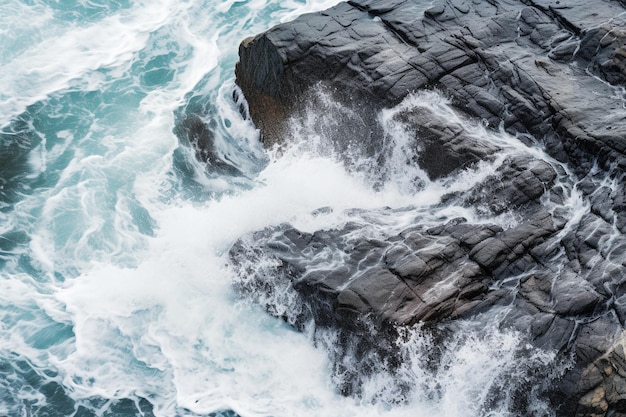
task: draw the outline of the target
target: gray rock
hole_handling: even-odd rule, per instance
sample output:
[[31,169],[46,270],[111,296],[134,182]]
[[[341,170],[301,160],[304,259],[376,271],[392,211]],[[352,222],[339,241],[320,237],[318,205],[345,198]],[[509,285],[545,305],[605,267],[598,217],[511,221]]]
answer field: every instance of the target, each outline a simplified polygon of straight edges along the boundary
[[[554,159],[545,160],[521,153],[510,153],[496,171],[467,192],[447,194],[439,204],[470,207],[486,219],[506,213],[517,220],[509,227],[457,219],[433,226],[419,221],[402,232],[374,239],[366,238],[368,225],[359,223],[306,235],[288,225],[262,230],[240,240],[230,251],[243,291],[256,295],[271,311],[299,327],[309,319],[321,328],[337,328],[375,344],[364,321],[374,322],[381,333],[393,337],[395,328],[420,322],[443,335],[455,329],[454,322],[489,315],[497,317],[502,328],[515,328],[537,347],[559,351],[561,359],[574,358],[574,362],[550,394],[559,415],[618,415],[626,410],[626,362],[621,338],[626,318],[626,126],[623,89],[626,78],[626,17],[623,1],[591,1],[510,0],[499,2],[440,0],[426,6],[415,0],[354,0],[315,14],[306,15],[242,42],[236,78],[249,103],[251,116],[268,147],[288,140],[289,122],[303,117],[319,90],[328,91],[343,107],[359,109],[360,120],[334,129],[334,143],[359,141],[377,164],[385,161],[379,150],[384,138],[377,112],[396,105],[417,89],[436,89],[448,97],[461,115],[483,121],[487,127],[503,129],[531,145],[542,146]],[[442,120],[426,110],[411,110],[395,115],[412,135],[413,158],[408,163],[421,166],[431,181],[452,177],[462,170],[493,159],[503,146],[479,141],[457,124]],[[269,301],[268,294],[296,294],[295,302],[279,297]],[[272,271],[253,266],[271,258]],[[393,354],[393,348],[385,347],[378,358]],[[282,302],[292,302],[290,312],[280,308]],[[355,392],[355,382],[344,392]]]
[[214,141],[215,137],[210,125],[206,123],[197,115],[190,115],[179,122],[176,127],[175,131],[181,144],[192,149],[197,160],[206,164],[208,170],[224,175],[242,175],[241,171],[232,164],[228,162],[217,152]]

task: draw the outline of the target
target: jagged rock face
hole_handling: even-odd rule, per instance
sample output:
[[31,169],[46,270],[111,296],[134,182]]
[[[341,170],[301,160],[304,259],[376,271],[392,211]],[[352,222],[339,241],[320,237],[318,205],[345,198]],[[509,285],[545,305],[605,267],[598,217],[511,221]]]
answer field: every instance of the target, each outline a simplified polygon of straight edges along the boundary
[[[365,239],[367,224],[348,224],[338,229],[304,233],[287,224],[260,231],[241,240],[231,249],[231,259],[245,278],[240,285],[249,291],[274,291],[285,286],[299,295],[303,307],[289,318],[296,326],[311,318],[318,325],[358,330],[359,318],[367,316],[383,326],[422,322],[445,327],[456,320],[501,310],[500,325],[521,330],[534,345],[572,356],[574,363],[551,395],[558,413],[564,416],[611,416],[626,412],[626,363],[624,352],[624,325],[626,317],[626,117],[623,89],[626,78],[626,11],[622,2],[598,1],[437,1],[427,9],[415,0],[354,0],[276,27],[242,44],[236,79],[249,102],[250,113],[268,146],[286,140],[289,119],[301,115],[313,90],[323,84],[340,101],[370,114],[400,103],[412,91],[433,87],[447,95],[460,113],[540,144],[554,160],[550,161],[519,153],[509,153],[496,171],[467,192],[449,193],[438,203],[477,208],[492,216],[510,214],[518,220],[510,227],[488,222],[474,223],[460,217],[438,225],[416,219],[413,225],[398,233],[372,239]],[[447,124],[422,110],[401,112],[395,116],[414,133],[420,156],[411,162],[420,166],[433,181],[494,157],[502,146],[477,141],[453,123]],[[379,117],[366,117],[369,123],[366,146],[375,148],[383,133]],[[265,258],[273,259],[272,279],[250,266]],[[575,213],[570,210],[572,191],[581,196],[583,209]]]

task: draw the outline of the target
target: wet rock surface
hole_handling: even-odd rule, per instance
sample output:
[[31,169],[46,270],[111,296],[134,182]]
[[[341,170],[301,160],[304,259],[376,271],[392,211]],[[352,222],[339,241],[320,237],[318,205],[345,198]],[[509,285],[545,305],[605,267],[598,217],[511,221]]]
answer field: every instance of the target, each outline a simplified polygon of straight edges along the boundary
[[[276,27],[242,43],[236,78],[250,105],[250,114],[268,146],[287,140],[289,119],[301,115],[315,89],[330,89],[337,100],[371,115],[401,103],[411,92],[432,88],[447,96],[458,113],[494,129],[500,128],[530,146],[545,150],[547,157],[533,152],[507,151],[507,144],[479,141],[457,122],[444,123],[423,109],[400,111],[395,116],[412,135],[415,151],[410,163],[421,167],[430,181],[444,181],[483,163],[494,163],[494,170],[466,190],[447,192],[433,207],[457,206],[475,211],[477,218],[443,217],[439,221],[420,212],[420,206],[405,209],[413,219],[402,230],[382,233],[368,214],[337,228],[307,233],[285,223],[242,238],[231,250],[232,263],[241,276],[240,289],[258,294],[268,310],[301,328],[311,319],[320,327],[340,328],[351,334],[368,334],[359,323],[366,317],[385,330],[422,323],[445,333],[457,322],[488,314],[504,328],[519,330],[534,346],[555,351],[571,365],[549,394],[558,416],[612,416],[626,413],[626,367],[624,334],[626,315],[626,119],[624,90],[626,78],[626,8],[619,1],[436,1],[426,9],[420,2],[409,0],[370,1],[354,0]],[[366,117],[368,135],[359,135],[369,149],[384,141],[380,117]],[[294,305],[286,294],[296,294],[299,307],[286,311],[279,304]],[[381,216],[391,215],[393,210],[380,208]],[[499,221],[505,215],[513,221]]]
[[220,155],[215,146],[215,138],[211,126],[211,122],[207,123],[201,119],[198,115],[192,114],[179,122],[175,130],[181,144],[189,148],[193,151],[195,159],[207,165],[207,170],[224,175],[241,175],[241,172],[236,168],[232,162],[228,162],[224,157]]

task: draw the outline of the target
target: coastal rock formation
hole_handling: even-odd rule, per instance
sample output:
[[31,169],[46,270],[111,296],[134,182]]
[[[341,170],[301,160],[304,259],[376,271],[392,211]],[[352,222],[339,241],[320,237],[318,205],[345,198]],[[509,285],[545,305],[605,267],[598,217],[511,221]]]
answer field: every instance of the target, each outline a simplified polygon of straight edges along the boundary
[[[231,259],[243,278],[239,284],[244,291],[267,293],[286,291],[296,293],[302,308],[287,312],[268,300],[267,309],[298,326],[312,319],[319,326],[357,331],[360,318],[367,317],[382,327],[423,323],[440,329],[453,327],[453,322],[491,313],[503,328],[518,329],[537,347],[556,351],[572,364],[549,394],[556,412],[564,416],[626,416],[626,174],[626,30],[626,11],[623,1],[592,1],[505,0],[501,1],[440,0],[426,6],[416,0],[353,0],[319,13],[306,15],[242,42],[236,80],[249,103],[250,114],[267,146],[288,141],[289,123],[303,115],[318,90],[330,91],[335,100],[363,112],[368,134],[346,139],[361,141],[366,149],[380,149],[385,131],[376,113],[401,104],[411,93],[425,89],[440,91],[463,118],[482,121],[548,153],[544,158],[531,151],[507,150],[507,143],[481,142],[453,121],[447,125],[425,110],[400,112],[396,117],[415,138],[415,163],[433,181],[452,177],[465,169],[504,155],[493,172],[464,192],[448,192],[435,207],[450,205],[474,209],[492,222],[452,217],[439,225],[416,212],[413,224],[396,233],[372,234],[368,217],[337,229],[305,233],[283,224],[244,237],[231,248]],[[507,214],[516,220],[506,225],[496,219]]]

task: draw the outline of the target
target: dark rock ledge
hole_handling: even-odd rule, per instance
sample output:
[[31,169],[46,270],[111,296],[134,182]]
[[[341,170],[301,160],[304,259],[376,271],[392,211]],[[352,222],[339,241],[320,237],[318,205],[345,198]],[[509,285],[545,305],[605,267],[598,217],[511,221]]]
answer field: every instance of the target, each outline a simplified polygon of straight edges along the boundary
[[[236,79],[248,102],[251,116],[267,146],[286,140],[289,119],[301,115],[317,88],[328,88],[337,100],[370,115],[401,102],[410,92],[433,88],[448,96],[460,113],[539,144],[555,159],[546,161],[520,154],[509,156],[496,173],[468,193],[447,195],[441,204],[481,207],[487,214],[513,213],[521,221],[511,229],[488,223],[473,224],[461,218],[437,225],[417,222],[397,235],[369,239],[354,231],[368,226],[351,223],[338,230],[303,233],[286,224],[264,230],[240,240],[231,251],[233,262],[241,273],[243,290],[271,293],[285,283],[304,306],[289,319],[298,326],[311,317],[317,325],[356,331],[360,318],[367,316],[380,323],[408,325],[418,322],[439,325],[500,310],[500,326],[521,330],[536,347],[554,349],[574,362],[549,395],[555,409],[562,416],[626,416],[626,175],[626,10],[624,1],[592,0],[553,1],[541,0],[436,1],[427,10],[416,0],[355,0],[275,27],[241,44]],[[452,128],[445,129],[417,114],[403,115],[417,134],[431,144],[420,162],[431,178],[445,177],[466,163],[482,159],[490,152],[470,145]],[[366,146],[375,148],[381,129],[375,117],[363,117],[370,122]],[[572,190],[581,194],[583,211],[574,219],[568,197]],[[271,279],[258,267],[266,257],[272,259]],[[278,315],[286,314],[268,303],[268,308]],[[431,162],[450,161],[450,167]]]

